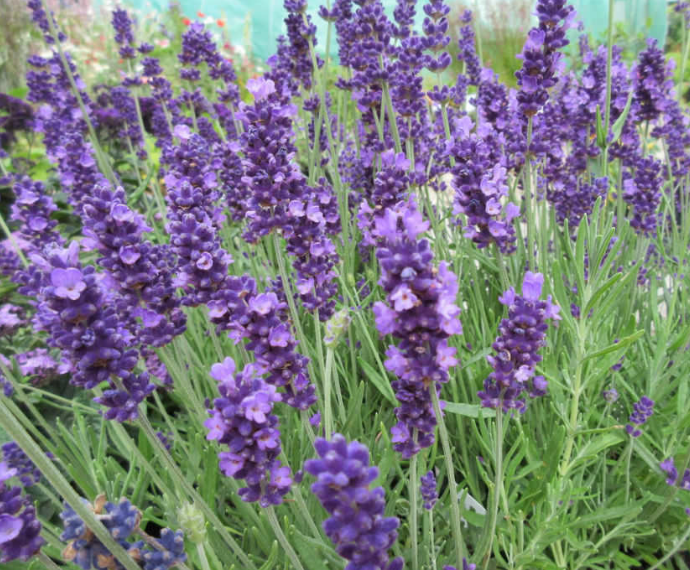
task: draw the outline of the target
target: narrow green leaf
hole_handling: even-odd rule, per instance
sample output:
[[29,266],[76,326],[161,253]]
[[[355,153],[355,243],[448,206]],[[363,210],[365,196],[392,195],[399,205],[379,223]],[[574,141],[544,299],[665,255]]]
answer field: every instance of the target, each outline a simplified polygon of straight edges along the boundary
[[617,142],[620,137],[626,120],[630,110],[634,92],[632,89],[629,94],[627,99],[626,104],[622,113],[614,123],[611,129],[613,137],[611,144]]
[[606,146],[606,134],[604,130],[603,122],[601,112],[599,105],[597,105],[596,110],[596,135],[597,145],[603,150]]
[[633,334],[620,340],[619,342],[611,345],[601,350],[586,355],[582,362],[592,359],[598,358],[605,355],[622,349],[635,342],[645,334],[643,330],[639,330]]
[[482,417],[485,418],[495,417],[495,410],[481,407],[481,404],[471,404],[450,402],[446,402],[444,412],[456,414],[463,416],[474,418]]
[[358,362],[366,374],[368,378],[385,398],[395,406],[399,405],[398,404],[393,391],[389,383],[386,378],[382,378],[380,374],[368,363],[360,357],[357,357]]

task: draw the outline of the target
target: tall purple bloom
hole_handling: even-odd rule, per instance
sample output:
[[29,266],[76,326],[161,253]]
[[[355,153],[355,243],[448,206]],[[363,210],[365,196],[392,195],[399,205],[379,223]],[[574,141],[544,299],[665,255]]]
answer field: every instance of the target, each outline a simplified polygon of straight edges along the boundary
[[133,335],[127,327],[128,323],[122,320],[107,291],[103,289],[101,278],[91,266],[82,267],[78,258],[79,244],[71,241],[70,247],[63,249],[56,247],[47,251],[44,257],[34,256],[33,260],[47,277],[48,284],[40,289],[38,320],[42,328],[49,332],[49,345],[62,349],[64,357],[70,361],[73,367],[71,383],[90,390],[103,382],[108,382],[109,386],[95,401],[109,408],[105,413],[106,419],[128,420],[138,417],[137,405],[154,389],[146,373],[136,374],[134,370],[138,359],[138,351],[132,347]]
[[483,406],[507,411],[514,408],[523,413],[527,405],[522,395],[526,390],[531,398],[546,395],[547,383],[544,377],[535,375],[537,364],[543,359],[538,351],[545,343],[548,319],[560,320],[559,307],[551,303],[551,295],[545,300],[540,300],[544,278],[542,274],[529,272],[525,274],[522,287],[522,295],[517,295],[513,287],[505,292],[498,300],[509,308],[508,318],[502,320],[499,329],[499,334],[492,346],[496,355],[486,357],[494,370],[484,381],[484,389],[478,393]]
[[535,115],[548,100],[548,90],[556,84],[558,75],[564,63],[563,54],[558,50],[570,44],[565,35],[567,29],[571,26],[575,16],[574,8],[567,4],[567,0],[538,0],[536,10],[539,21],[539,26],[530,30],[522,52],[517,57],[523,61],[523,67],[515,73],[520,89],[517,96],[522,113],[528,117]]
[[224,290],[218,292],[213,301],[208,302],[210,319],[222,330],[229,331],[229,336],[237,342],[247,338],[246,348],[254,352],[258,368],[256,372],[265,375],[267,383],[278,388],[283,386],[286,392],[282,397],[287,404],[304,411],[316,402],[315,387],[309,380],[307,369],[308,359],[296,351],[297,344],[286,316],[286,302],[280,300],[274,292],[257,293],[256,282],[248,276],[228,278]]
[[476,40],[474,30],[472,25],[473,13],[469,10],[465,10],[460,17],[460,21],[462,25],[460,29],[460,36],[458,42],[458,60],[465,64],[465,73],[468,79],[468,85],[479,85],[481,72],[479,59],[477,55],[475,46]]
[[398,346],[390,345],[387,350],[386,368],[398,377],[392,386],[401,405],[396,410],[398,424],[392,429],[394,448],[407,458],[433,443],[436,420],[431,401],[430,389],[440,391],[440,384],[448,381],[448,369],[458,363],[455,357],[456,349],[447,345],[450,336],[462,333],[462,326],[458,318],[460,311],[456,304],[458,288],[457,278],[443,261],[437,269],[432,265],[433,253],[426,239],[418,240],[418,235],[429,228],[412,200],[384,211],[383,216],[376,218],[375,236],[378,240],[377,256],[382,270],[381,284],[386,294],[386,302],[376,302],[373,307],[377,329],[382,337],[389,334],[400,340]]
[[384,517],[385,495],[382,487],[370,489],[370,485],[378,475],[378,468],[369,465],[369,453],[366,447],[357,441],[348,443],[342,435],[335,433],[331,442],[319,437],[314,444],[320,459],[307,460],[303,466],[306,471],[317,478],[311,489],[316,496],[330,516],[323,524],[324,531],[333,542],[339,555],[349,561],[344,570],[401,570],[404,562],[399,558],[389,561],[388,550],[396,540],[399,521],[396,517]]
[[252,502],[259,501],[262,507],[280,504],[284,495],[289,491],[292,481],[289,467],[282,466],[278,458],[281,452],[280,432],[278,428],[278,417],[272,414],[274,403],[282,400],[275,386],[268,384],[258,376],[256,365],[247,365],[242,372],[235,374],[235,362],[229,356],[221,363],[215,364],[211,369],[211,376],[218,381],[221,397],[214,400],[211,416],[204,424],[209,431],[207,438],[229,446],[229,451],[219,453],[220,469],[226,476],[245,481],[247,485],[238,491],[244,501]]
[[[447,143],[447,153],[455,159],[455,166],[451,169],[454,175],[452,184],[456,192],[455,196],[454,215],[465,214],[464,235],[472,240],[480,249],[495,243],[503,254],[515,251],[515,230],[511,222],[520,214],[519,207],[511,202],[504,203],[508,193],[507,178],[507,169],[500,164],[499,142],[490,124],[484,124],[474,133],[470,133],[473,126],[471,119],[466,116],[456,120],[456,137]],[[462,223],[461,218],[456,218],[456,224]]]
[[673,97],[673,74],[674,64],[673,60],[666,60],[663,50],[659,48],[655,39],[649,38],[647,42],[647,49],[640,52],[637,62],[632,71],[633,85],[635,92],[635,103],[637,107],[637,116],[640,121],[653,121],[659,118],[666,110]]

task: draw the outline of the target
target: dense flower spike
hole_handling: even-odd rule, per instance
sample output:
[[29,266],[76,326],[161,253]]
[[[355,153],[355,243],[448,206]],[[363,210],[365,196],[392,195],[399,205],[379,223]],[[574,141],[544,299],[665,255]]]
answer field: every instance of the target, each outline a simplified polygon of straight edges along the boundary
[[33,260],[47,277],[48,284],[40,289],[38,321],[43,329],[49,332],[49,345],[60,348],[73,367],[72,384],[91,390],[102,382],[109,382],[109,388],[95,401],[109,408],[105,413],[105,418],[123,421],[138,417],[137,405],[154,389],[146,373],[137,374],[133,370],[137,364],[138,352],[132,346],[132,333],[127,329],[128,321],[122,319],[115,305],[109,301],[109,293],[103,289],[102,280],[92,267],[82,267],[78,260],[79,244],[73,241],[67,248],[54,248],[47,250],[45,257],[35,256]]
[[[107,501],[105,495],[99,495],[92,508],[96,516],[112,536],[129,554],[133,559],[141,564],[144,570],[167,570],[173,566],[186,560],[182,531],[174,532],[167,528],[162,529],[160,539],[156,539],[145,534],[139,526],[142,516],[139,510],[127,499],[123,497],[117,504]],[[64,559],[86,570],[122,569],[121,565],[70,506],[65,505],[65,509],[60,515],[65,529],[59,538],[69,543],[63,552]],[[143,536],[146,540],[133,540]]]
[[674,97],[673,86],[673,70],[675,66],[673,60],[666,61],[663,51],[659,48],[655,39],[648,38],[647,43],[647,49],[640,52],[637,63],[633,69],[633,84],[635,91],[635,101],[637,109],[637,115],[640,121],[653,121],[659,118],[666,110],[670,100]]
[[284,387],[285,391],[283,398],[287,404],[304,411],[316,402],[315,387],[309,380],[307,369],[308,359],[296,351],[297,344],[286,316],[287,303],[283,300],[279,299],[275,292],[257,292],[256,282],[248,276],[228,278],[224,289],[217,294],[213,300],[209,302],[209,315],[213,323],[221,330],[229,331],[229,336],[236,342],[247,339],[246,348],[254,352],[258,368],[257,372],[266,375],[266,382],[276,387]]
[[141,317],[141,326],[130,323],[130,327],[144,345],[163,346],[185,330],[185,316],[179,308],[179,302],[175,294],[175,286],[170,259],[170,248],[166,245],[155,245],[143,240],[143,234],[150,231],[142,216],[128,207],[123,189],[96,188],[91,196],[84,199],[83,214],[84,233],[88,245],[104,256],[98,259],[98,264],[107,271],[112,280],[112,290],[117,296],[116,303],[121,317],[131,319]]
[[494,370],[484,382],[484,389],[478,393],[484,407],[500,409],[506,412],[513,408],[523,413],[526,408],[526,402],[522,396],[526,390],[531,398],[546,395],[547,383],[543,376],[536,375],[536,365],[543,359],[538,351],[545,343],[548,319],[560,320],[559,307],[551,303],[551,295],[545,300],[540,300],[544,278],[542,274],[527,271],[522,286],[522,295],[517,295],[513,287],[506,291],[499,300],[504,305],[508,307],[508,318],[502,320],[499,329],[499,334],[492,346],[496,355],[486,357]]
[[378,475],[378,467],[369,466],[369,453],[366,447],[357,441],[348,443],[342,435],[335,433],[331,442],[319,437],[314,444],[320,459],[307,460],[303,468],[317,479],[311,489],[331,517],[323,523],[324,532],[334,542],[337,553],[350,562],[346,565],[345,570],[401,570],[403,565],[402,559],[389,560],[388,551],[397,538],[398,518],[384,516],[385,503],[383,487],[370,490],[369,486]]
[[473,13],[469,10],[465,10],[459,19],[463,25],[460,29],[460,36],[458,42],[458,60],[463,62],[465,66],[465,73],[468,79],[469,85],[479,85],[481,72],[479,59],[477,55],[475,46],[476,40],[474,30],[472,25]]
[[[2,445],[2,450],[1,461],[8,469],[17,471],[14,476],[18,477],[24,487],[28,487],[34,485],[40,481],[41,477],[41,473],[26,455],[20,447],[14,442],[9,442]],[[53,455],[47,454],[51,457]]]
[[448,337],[462,333],[462,326],[458,318],[460,310],[455,303],[458,289],[457,277],[450,271],[446,262],[441,262],[437,270],[432,264],[433,254],[427,239],[418,240],[418,235],[428,229],[429,225],[416,208],[415,202],[411,199],[387,210],[376,221],[374,235],[378,241],[377,257],[382,271],[381,284],[386,294],[386,302],[376,302],[373,307],[377,329],[382,337],[389,334],[400,340],[399,346],[391,345],[387,348],[385,367],[399,378],[391,384],[401,405],[396,410],[398,424],[392,429],[394,448],[407,458],[433,443],[436,420],[431,401],[430,389],[440,391],[440,384],[448,381],[448,369],[458,363],[455,357],[456,349],[448,345]]
[[46,245],[51,243],[64,244],[64,239],[55,229],[58,223],[51,218],[51,214],[56,211],[57,207],[51,198],[46,195],[45,185],[39,181],[33,181],[26,176],[18,179],[13,188],[16,198],[12,208],[12,220],[20,224],[19,236],[31,244],[32,251],[39,251]]
[[640,400],[633,405],[633,411],[629,418],[630,423],[626,425],[626,432],[634,438],[639,437],[642,433],[638,426],[644,425],[653,414],[654,401],[649,398],[645,395],[643,395]]
[[558,75],[564,64],[563,54],[557,50],[569,45],[565,33],[571,26],[575,16],[574,8],[564,0],[538,0],[536,10],[539,21],[538,27],[531,29],[521,54],[516,56],[524,62],[522,68],[515,73],[520,89],[517,96],[521,112],[528,117],[533,116],[541,109],[548,99],[548,90],[556,84]]
[[284,495],[289,491],[292,481],[289,467],[283,466],[278,459],[281,452],[280,434],[277,417],[271,413],[274,404],[282,399],[275,386],[268,384],[257,375],[259,371],[255,365],[247,365],[242,372],[235,374],[235,362],[228,357],[221,363],[215,364],[211,369],[211,376],[218,381],[221,397],[214,400],[214,408],[208,412],[212,415],[204,424],[209,431],[207,438],[229,446],[230,451],[218,453],[220,469],[226,476],[245,481],[247,485],[238,491],[242,499],[249,502],[259,501],[262,507],[280,504]]
[[422,498],[424,502],[424,508],[431,511],[438,499],[438,494],[437,483],[433,471],[429,471],[427,474],[421,477],[421,483],[420,490]]
[[658,216],[657,212],[661,199],[661,189],[663,182],[661,171],[662,165],[658,160],[652,157],[638,159],[635,165],[634,176],[629,174],[623,181],[623,198],[632,208],[632,218],[629,223],[638,232],[655,236]]
[[3,460],[0,464],[0,563],[8,563],[14,560],[20,560],[25,562],[38,553],[45,542],[40,534],[43,525],[38,521],[35,509],[28,498],[21,495],[21,487],[9,485],[8,480],[19,475],[19,470]]
[[[464,214],[466,221],[464,225],[464,235],[476,243],[480,249],[495,243],[502,253],[512,253],[515,249],[515,230],[511,223],[520,213],[519,207],[511,202],[503,204],[508,193],[507,178],[507,169],[499,163],[499,143],[490,125],[483,125],[476,133],[471,133],[473,125],[471,119],[466,116],[456,121],[455,140],[447,142],[448,154],[456,160],[452,171],[455,175],[452,184],[456,191],[455,198],[454,215]],[[461,223],[461,219],[457,218],[456,223]]]

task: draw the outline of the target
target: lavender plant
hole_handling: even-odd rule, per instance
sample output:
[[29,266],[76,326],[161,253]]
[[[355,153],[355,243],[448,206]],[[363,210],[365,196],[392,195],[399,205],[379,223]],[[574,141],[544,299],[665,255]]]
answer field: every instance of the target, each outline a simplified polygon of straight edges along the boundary
[[[684,568],[690,544],[689,318],[690,202],[688,116],[662,49],[651,40],[631,64],[613,42],[593,46],[584,33],[575,43],[577,14],[565,0],[538,0],[535,24],[524,39],[516,90],[501,82],[478,36],[477,16],[467,10],[458,20],[444,0],[399,0],[390,14],[380,0],[337,0],[312,11],[305,1],[285,0],[286,29],[263,73],[242,82],[207,21],[180,21],[172,50],[147,36],[138,16],[117,5],[112,14],[112,71],[106,84],[90,84],[49,5],[32,0],[26,5],[47,47],[29,58],[25,101],[0,94],[0,276],[0,563],[9,569],[214,570],[218,568],[324,570],[621,568]],[[326,46],[316,43],[316,26],[326,27]]]

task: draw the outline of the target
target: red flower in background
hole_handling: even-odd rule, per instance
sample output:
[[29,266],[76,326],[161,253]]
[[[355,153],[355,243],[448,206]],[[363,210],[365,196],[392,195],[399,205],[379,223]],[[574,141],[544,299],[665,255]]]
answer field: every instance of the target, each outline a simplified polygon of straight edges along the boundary
[[191,20],[188,18],[184,17],[183,19],[182,17],[182,22],[185,26],[189,26],[191,24]]
[[205,14],[200,11],[197,12],[197,17],[202,18],[206,17],[205,16]]
[[224,20],[220,19],[219,18],[216,22],[219,27],[223,28],[225,25],[225,24]]

